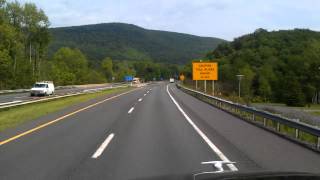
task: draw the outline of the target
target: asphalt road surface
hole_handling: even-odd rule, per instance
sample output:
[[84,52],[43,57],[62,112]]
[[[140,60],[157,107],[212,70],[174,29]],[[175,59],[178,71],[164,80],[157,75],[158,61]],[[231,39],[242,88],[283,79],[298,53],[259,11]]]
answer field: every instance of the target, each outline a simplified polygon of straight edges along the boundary
[[184,174],[190,176],[195,173],[213,170],[209,165],[201,165],[201,162],[208,161],[229,160],[237,163],[224,168],[227,170],[240,172],[269,171],[283,171],[320,172],[320,155],[312,151],[248,123],[198,100],[178,90],[174,84],[159,83],[147,86],[122,94],[115,94],[77,105],[41,118],[10,130],[0,133],[0,179],[115,179],[145,179],[162,176],[172,176]]

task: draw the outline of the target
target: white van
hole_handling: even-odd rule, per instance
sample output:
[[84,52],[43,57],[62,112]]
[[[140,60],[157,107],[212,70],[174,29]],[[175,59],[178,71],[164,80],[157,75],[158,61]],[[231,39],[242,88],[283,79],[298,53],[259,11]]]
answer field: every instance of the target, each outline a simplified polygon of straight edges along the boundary
[[53,94],[55,90],[54,85],[52,81],[45,81],[41,82],[36,82],[33,86],[30,91],[30,95],[32,96],[47,95],[51,95]]
[[174,83],[174,78],[170,78],[169,81],[170,83]]

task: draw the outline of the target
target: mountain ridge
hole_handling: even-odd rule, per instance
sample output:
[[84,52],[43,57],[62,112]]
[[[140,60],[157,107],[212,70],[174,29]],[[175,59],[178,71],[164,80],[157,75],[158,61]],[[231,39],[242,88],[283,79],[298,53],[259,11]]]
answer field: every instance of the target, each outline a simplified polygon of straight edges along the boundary
[[182,33],[158,30],[151,30],[140,27],[133,24],[117,23],[102,23],[98,24],[75,26],[50,28],[50,32],[52,33],[53,39],[49,46],[49,56],[58,49],[64,47],[78,48],[91,60],[96,63],[100,62],[103,58],[108,57],[118,60],[153,60],[157,62],[161,62],[177,64],[184,64],[192,59],[205,57],[206,53],[217,47],[217,45],[226,41],[222,39],[210,37],[204,37]]

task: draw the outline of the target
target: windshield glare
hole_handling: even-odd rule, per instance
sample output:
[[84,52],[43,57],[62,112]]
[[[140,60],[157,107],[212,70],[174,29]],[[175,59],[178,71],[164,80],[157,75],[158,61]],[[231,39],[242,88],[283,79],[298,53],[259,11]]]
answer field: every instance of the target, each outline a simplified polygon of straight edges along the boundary
[[37,88],[45,88],[46,86],[46,84],[36,84],[32,87]]

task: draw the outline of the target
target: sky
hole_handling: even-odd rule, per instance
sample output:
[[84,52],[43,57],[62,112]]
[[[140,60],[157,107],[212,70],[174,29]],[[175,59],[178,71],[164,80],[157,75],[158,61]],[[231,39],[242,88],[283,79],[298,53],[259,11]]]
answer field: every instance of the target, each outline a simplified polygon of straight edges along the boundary
[[282,29],[305,28],[320,31],[320,0],[18,0],[22,3],[27,2],[32,2],[45,11],[51,23],[51,27],[59,27],[114,22],[120,22],[134,24],[147,29],[164,30],[191,34],[200,36],[215,37],[231,40],[242,35],[250,33],[259,28],[263,28],[269,31]]

